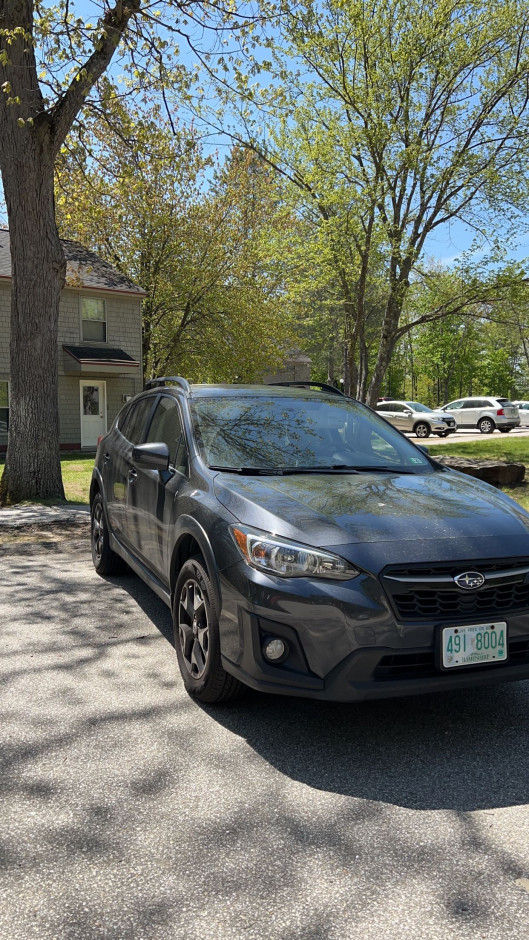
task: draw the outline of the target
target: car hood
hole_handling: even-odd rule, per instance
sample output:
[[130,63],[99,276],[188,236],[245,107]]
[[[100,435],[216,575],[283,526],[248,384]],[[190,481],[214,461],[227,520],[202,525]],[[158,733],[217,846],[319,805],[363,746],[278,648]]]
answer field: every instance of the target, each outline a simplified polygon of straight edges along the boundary
[[[417,545],[425,541],[456,540],[467,545],[483,538],[499,540],[504,545],[510,543],[510,553],[529,552],[529,514],[499,491],[481,481],[452,470],[441,470],[430,474],[400,474],[396,472],[361,472],[357,474],[312,474],[266,477],[242,477],[219,473],[214,482],[215,493],[220,502],[242,523],[308,544],[324,546],[366,543],[409,542]],[[518,540],[516,551],[512,540]]]

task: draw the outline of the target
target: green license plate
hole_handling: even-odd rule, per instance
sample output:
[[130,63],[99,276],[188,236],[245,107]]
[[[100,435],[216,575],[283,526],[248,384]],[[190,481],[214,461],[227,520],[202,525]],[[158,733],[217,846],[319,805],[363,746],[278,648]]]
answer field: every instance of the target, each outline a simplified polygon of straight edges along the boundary
[[443,628],[441,634],[442,666],[447,669],[457,667],[503,661],[507,660],[507,622],[489,622],[480,624]]

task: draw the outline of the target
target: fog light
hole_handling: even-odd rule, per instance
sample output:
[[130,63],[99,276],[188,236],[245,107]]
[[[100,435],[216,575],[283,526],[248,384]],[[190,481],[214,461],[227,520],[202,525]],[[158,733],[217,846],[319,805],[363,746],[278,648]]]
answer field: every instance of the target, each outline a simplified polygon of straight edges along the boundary
[[263,651],[265,658],[272,662],[276,662],[284,658],[287,651],[286,643],[281,638],[267,638],[264,643],[263,647]]

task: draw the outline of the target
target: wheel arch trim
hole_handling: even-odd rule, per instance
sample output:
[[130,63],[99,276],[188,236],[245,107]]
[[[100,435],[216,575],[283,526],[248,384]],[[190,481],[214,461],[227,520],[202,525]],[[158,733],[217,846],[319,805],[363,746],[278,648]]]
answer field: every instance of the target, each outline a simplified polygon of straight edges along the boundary
[[179,518],[178,525],[178,532],[172,552],[170,570],[170,586],[171,598],[173,596],[181,565],[178,566],[177,561],[180,549],[185,539],[191,536],[198,545],[203,556],[214,593],[218,611],[220,612],[222,604],[219,573],[213,550],[208,536],[205,530],[193,516],[184,515]]

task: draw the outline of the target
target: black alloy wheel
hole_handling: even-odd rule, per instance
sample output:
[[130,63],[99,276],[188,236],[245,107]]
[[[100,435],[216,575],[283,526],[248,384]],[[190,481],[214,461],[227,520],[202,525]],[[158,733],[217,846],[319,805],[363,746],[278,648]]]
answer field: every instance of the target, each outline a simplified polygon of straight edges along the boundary
[[202,558],[196,555],[182,566],[176,586],[173,603],[173,621],[175,646],[181,674],[188,693],[203,703],[214,703],[228,700],[239,696],[246,689],[237,679],[225,671],[221,663],[219,621],[213,588]]
[[414,430],[415,436],[422,439],[426,438],[430,436],[431,430],[430,426],[425,422],[419,422],[415,425]]
[[495,424],[492,418],[484,417],[478,423],[478,427],[479,431],[483,434],[488,434],[493,432],[495,428]]
[[112,575],[122,573],[126,568],[125,562],[110,547],[110,542],[102,495],[98,492],[94,497],[91,508],[91,550],[94,567],[97,573],[101,575]]

